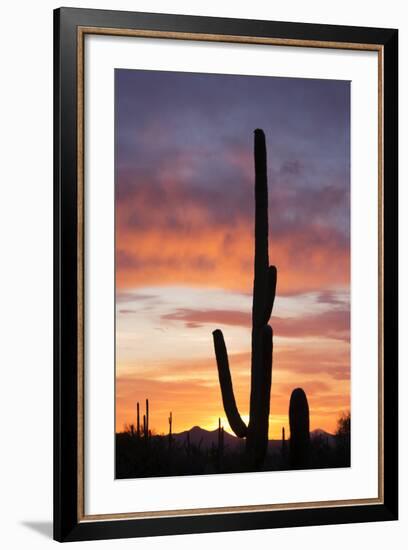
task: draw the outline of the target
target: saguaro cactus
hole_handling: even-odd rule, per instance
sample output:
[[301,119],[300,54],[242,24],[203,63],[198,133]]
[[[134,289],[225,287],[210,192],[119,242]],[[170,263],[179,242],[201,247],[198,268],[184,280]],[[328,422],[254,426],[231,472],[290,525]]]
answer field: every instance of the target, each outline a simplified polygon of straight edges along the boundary
[[220,456],[222,456],[224,447],[224,429],[221,423],[221,419],[219,417],[218,426],[218,451]]
[[146,422],[145,437],[148,438],[149,430],[149,401],[150,400],[146,399]]
[[172,412],[170,412],[169,415],[168,419],[169,425],[168,442],[169,449],[171,447],[172,443]]
[[226,347],[222,332],[218,329],[213,332],[213,339],[224,408],[231,428],[238,437],[246,439],[246,448],[249,465],[257,467],[263,463],[267,449],[268,437],[272,363],[273,335],[272,329],[268,324],[272,311],[276,289],[277,273],[276,266],[269,266],[268,245],[268,207],[267,166],[265,136],[263,130],[256,129],[254,135],[255,185],[255,242],[252,325],[251,383],[250,398],[250,410],[248,427],[244,422],[238,411],[234,395]]
[[309,420],[309,408],[307,398],[304,390],[300,388],[296,388],[291,395],[289,409],[290,435],[289,455],[291,467],[296,468],[307,467],[309,460],[310,435]]
[[224,447],[224,429],[221,423],[221,419],[219,417],[218,424],[218,435],[217,458],[217,467],[219,472],[221,472],[222,468],[223,457]]
[[285,431],[285,427],[282,427],[282,434],[281,451],[282,459],[284,460],[286,457],[286,444]]
[[137,402],[137,432],[137,437],[140,438],[140,409],[139,402]]

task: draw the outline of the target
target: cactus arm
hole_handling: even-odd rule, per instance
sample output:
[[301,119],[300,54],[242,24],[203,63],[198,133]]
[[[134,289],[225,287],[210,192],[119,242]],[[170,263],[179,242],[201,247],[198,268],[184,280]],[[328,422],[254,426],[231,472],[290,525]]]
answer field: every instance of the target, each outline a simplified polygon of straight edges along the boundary
[[218,370],[219,380],[224,408],[231,428],[237,436],[241,438],[246,437],[247,433],[247,427],[241,418],[236,405],[233,389],[226,347],[223,335],[221,330],[217,329],[213,333],[214,346]]
[[276,293],[277,275],[277,270],[275,266],[270,266],[268,270],[267,289],[267,293],[265,303],[264,315],[263,320],[264,324],[268,323],[271,317],[273,307]]

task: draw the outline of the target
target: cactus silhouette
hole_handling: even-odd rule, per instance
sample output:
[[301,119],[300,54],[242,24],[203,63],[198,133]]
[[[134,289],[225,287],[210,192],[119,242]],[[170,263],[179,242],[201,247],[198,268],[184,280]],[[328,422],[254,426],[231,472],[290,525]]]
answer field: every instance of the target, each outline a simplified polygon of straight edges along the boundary
[[217,432],[218,438],[218,451],[219,457],[222,457],[224,449],[224,429],[221,423],[221,419],[219,417],[218,426],[218,434]]
[[289,409],[290,436],[289,457],[291,467],[296,468],[307,467],[309,460],[310,435],[309,428],[309,408],[307,398],[304,390],[300,388],[296,388],[291,395]]
[[282,427],[282,431],[281,450],[281,454],[283,461],[286,457],[286,444],[285,431],[285,427]]
[[150,400],[146,399],[146,413],[142,417],[143,422],[141,425],[140,412],[140,405],[138,401],[137,404],[136,411],[137,416],[136,435],[139,439],[142,434],[146,441],[150,436],[151,431],[149,428],[149,401]]
[[146,399],[146,422],[144,435],[147,439],[149,435],[149,401],[150,400]]
[[140,409],[139,402],[137,402],[137,435],[138,439],[140,436]]
[[268,245],[268,197],[266,148],[264,131],[257,129],[254,133],[255,187],[255,245],[252,322],[251,386],[250,393],[250,410],[248,426],[243,421],[238,411],[234,394],[229,366],[227,351],[222,331],[218,329],[213,332],[214,345],[224,409],[231,428],[238,437],[246,439],[246,452],[249,465],[256,468],[262,465],[267,451],[272,367],[273,333],[268,323],[271,316],[276,290],[277,273],[276,266],[269,266]]
[[172,416],[172,412],[170,411],[168,419],[169,424],[168,441],[168,445],[169,449],[171,448],[172,444],[172,423],[173,419]]

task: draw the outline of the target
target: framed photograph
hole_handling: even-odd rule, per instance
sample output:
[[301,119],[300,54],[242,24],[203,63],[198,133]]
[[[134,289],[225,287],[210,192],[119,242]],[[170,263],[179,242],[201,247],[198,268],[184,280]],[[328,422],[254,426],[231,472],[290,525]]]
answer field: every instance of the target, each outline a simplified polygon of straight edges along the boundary
[[397,30],[63,8],[54,15],[55,210],[54,539],[65,541],[391,520],[397,520]]

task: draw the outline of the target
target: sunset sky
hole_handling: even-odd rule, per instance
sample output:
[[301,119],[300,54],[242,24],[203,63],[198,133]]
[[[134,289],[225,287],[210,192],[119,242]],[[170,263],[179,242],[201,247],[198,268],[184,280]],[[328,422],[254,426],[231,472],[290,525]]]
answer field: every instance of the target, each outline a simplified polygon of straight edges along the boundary
[[275,329],[269,438],[280,438],[282,425],[289,434],[288,411],[291,390],[301,385],[308,395],[312,427],[334,432],[339,414],[349,409],[350,375],[350,296],[349,291],[350,249],[349,205],[350,199],[350,83],[341,81],[144,71],[116,69],[115,74],[116,146],[116,430],[136,421],[136,401],[150,400],[150,426],[155,433],[167,433],[169,411],[173,413],[173,433],[197,426],[215,430],[220,416],[226,429],[230,431],[222,405],[211,331],[220,327],[226,340],[238,408],[245,421],[249,413],[250,351],[254,237],[254,195],[253,132],[256,127],[265,130],[268,156],[269,210],[269,257],[278,270],[277,296],[270,324]]

